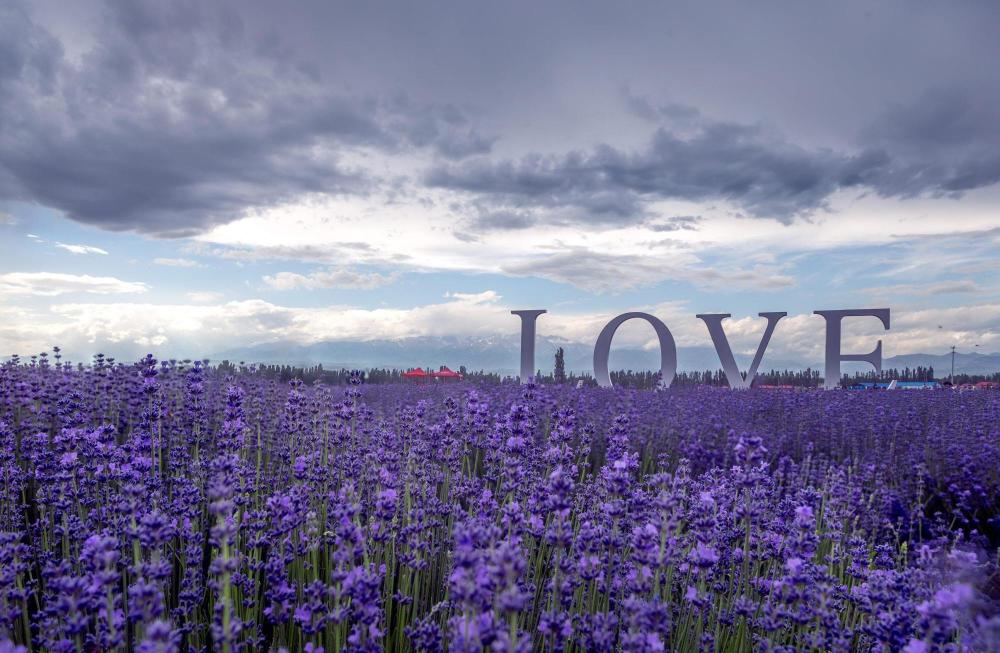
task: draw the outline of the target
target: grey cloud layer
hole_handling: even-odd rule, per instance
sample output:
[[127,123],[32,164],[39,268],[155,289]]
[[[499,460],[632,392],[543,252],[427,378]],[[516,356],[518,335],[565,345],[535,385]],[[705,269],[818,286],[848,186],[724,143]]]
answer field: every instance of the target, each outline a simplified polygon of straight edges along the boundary
[[[874,192],[883,197],[911,197],[924,194],[958,196],[963,192],[1000,182],[1000,130],[987,107],[973,106],[969,98],[932,91],[909,106],[894,106],[863,132],[871,145],[854,153],[800,147],[760,127],[699,119],[693,132],[679,134],[660,127],[644,148],[631,152],[605,144],[588,151],[555,156],[530,155],[518,160],[495,161],[480,159],[458,165],[438,165],[424,177],[429,185],[493,197],[500,206],[573,209],[580,222],[597,224],[638,222],[648,216],[643,202],[660,200],[727,201],[751,216],[787,222],[824,208],[833,193],[845,189]],[[522,228],[521,222],[511,221],[509,228]],[[493,228],[502,228],[503,221],[492,221]]]
[[36,202],[103,228],[170,236],[191,235],[265,207],[312,194],[365,194],[413,172],[425,184],[467,196],[468,214],[460,238],[473,239],[481,232],[530,228],[538,224],[619,225],[651,220],[652,200],[727,201],[747,215],[789,221],[824,209],[833,194],[846,189],[892,197],[958,194],[1000,182],[1000,127],[994,117],[1000,85],[986,63],[1000,58],[995,33],[1000,7],[993,3],[935,4],[844,2],[828,6],[717,2],[637,3],[626,12],[598,3],[416,5],[304,1],[289,8],[255,0],[230,3],[92,1],[56,6],[59,16],[97,6],[78,22],[81,40],[46,23],[44,13],[11,1],[0,5],[0,199]]
[[1000,182],[1000,123],[995,119],[999,88],[982,88],[977,95],[965,89],[945,85],[932,87],[908,104],[894,103],[868,127],[862,131],[862,140],[895,156],[895,165],[879,169],[873,180],[873,186],[883,195],[913,196],[924,192],[953,195]]
[[632,154],[605,144],[589,152],[573,152],[563,156],[529,156],[517,161],[477,161],[458,166],[439,166],[430,171],[425,179],[430,185],[494,196],[501,203],[581,208],[586,220],[593,223],[618,223],[644,219],[643,200],[675,199],[693,201],[729,200],[753,215],[786,221],[821,207],[829,196],[840,188],[859,185],[886,161],[885,155],[875,153],[847,156],[828,151],[811,151],[767,136],[757,127],[707,122],[691,137],[682,137],[659,128],[646,148]]
[[488,152],[494,140],[479,134],[456,107],[415,104],[400,93],[389,99],[349,93],[263,35],[250,33],[239,15],[193,3],[109,3],[94,47],[78,61],[67,58],[61,43],[14,3],[0,9],[0,198],[33,201],[61,210],[73,219],[110,229],[129,229],[166,236],[188,235],[241,216],[248,209],[271,205],[312,193],[365,193],[373,182],[369,175],[344,161],[344,154],[363,147],[395,152],[408,147],[427,148],[451,159]]

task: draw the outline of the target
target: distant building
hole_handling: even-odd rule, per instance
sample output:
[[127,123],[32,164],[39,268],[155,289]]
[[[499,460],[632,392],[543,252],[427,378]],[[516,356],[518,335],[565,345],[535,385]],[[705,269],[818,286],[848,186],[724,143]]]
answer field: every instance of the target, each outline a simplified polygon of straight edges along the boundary
[[438,372],[431,373],[431,376],[438,379],[459,380],[463,378],[463,375],[450,369],[446,366],[442,365]]
[[904,381],[895,380],[886,382],[861,382],[850,385],[847,389],[854,390],[924,390],[939,389],[943,386],[936,381]]
[[416,368],[402,373],[402,377],[406,379],[419,380],[426,380],[430,376],[422,368],[418,367]]
[[463,375],[450,369],[446,366],[442,365],[438,372],[426,371],[419,367],[409,371],[403,372],[401,376],[405,379],[418,380],[438,379],[443,380],[459,380],[463,378]]
[[941,389],[942,385],[936,381],[896,381],[896,389],[911,390]]

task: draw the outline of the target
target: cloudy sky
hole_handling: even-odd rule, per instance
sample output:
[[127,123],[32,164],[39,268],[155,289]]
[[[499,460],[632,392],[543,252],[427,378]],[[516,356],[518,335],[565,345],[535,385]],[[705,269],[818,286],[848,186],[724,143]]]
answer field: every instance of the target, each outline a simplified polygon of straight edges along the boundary
[[[890,306],[894,315],[884,352],[1000,351],[1000,82],[1000,4],[984,1],[694,2],[617,3],[567,2],[174,2],[6,0],[0,11],[0,353],[30,354],[59,344],[78,361],[98,351],[193,356],[259,342],[517,334],[511,309],[548,308],[538,332],[591,343],[606,320],[625,310],[651,310],[667,322],[681,346],[711,344],[697,312],[728,312],[734,349],[752,352],[764,327],[759,311],[788,311],[768,351],[818,360],[823,324],[814,309]],[[622,329],[622,343],[648,344],[651,329]],[[848,330],[867,352],[876,323]]]

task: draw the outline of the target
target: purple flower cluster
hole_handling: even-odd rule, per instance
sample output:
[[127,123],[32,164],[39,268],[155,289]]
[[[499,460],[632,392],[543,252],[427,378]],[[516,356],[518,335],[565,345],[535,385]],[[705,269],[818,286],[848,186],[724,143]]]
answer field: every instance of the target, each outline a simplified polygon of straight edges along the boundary
[[908,653],[1000,650],[1000,473],[1000,396],[994,393],[731,392],[710,388],[642,392],[539,385],[364,385],[358,373],[343,387],[279,383],[252,367],[216,371],[202,362],[158,361],[151,356],[127,365],[102,356],[86,367],[43,356],[0,364],[0,652],[407,651],[904,651]]

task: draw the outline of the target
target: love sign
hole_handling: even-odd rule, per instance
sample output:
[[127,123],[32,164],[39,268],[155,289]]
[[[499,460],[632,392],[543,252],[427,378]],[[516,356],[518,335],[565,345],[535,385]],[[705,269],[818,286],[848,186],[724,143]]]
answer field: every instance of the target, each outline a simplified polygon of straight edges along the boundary
[[[825,354],[824,387],[830,390],[839,387],[842,361],[868,362],[880,373],[882,362],[882,341],[878,340],[874,349],[869,353],[859,354],[841,353],[842,322],[846,318],[871,317],[879,319],[886,331],[890,329],[890,308],[874,308],[869,309],[817,310],[813,312],[825,318]],[[661,387],[669,387],[677,371],[676,344],[668,327],[655,316],[640,312],[629,312],[619,315],[606,324],[598,336],[593,354],[593,371],[598,384],[603,387],[612,387],[608,365],[611,344],[616,331],[625,322],[632,319],[644,320],[652,326],[659,342]],[[699,314],[695,316],[705,323],[731,389],[747,389],[752,387],[760,363],[778,323],[788,313],[782,312],[758,313],[768,321],[754,357],[745,375],[740,371],[730,347],[722,322],[732,314]],[[520,377],[522,384],[535,374],[535,357],[536,323],[539,316],[548,312],[544,309],[511,311],[521,319]]]

